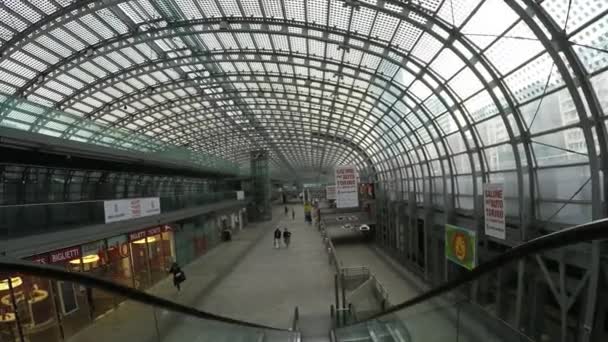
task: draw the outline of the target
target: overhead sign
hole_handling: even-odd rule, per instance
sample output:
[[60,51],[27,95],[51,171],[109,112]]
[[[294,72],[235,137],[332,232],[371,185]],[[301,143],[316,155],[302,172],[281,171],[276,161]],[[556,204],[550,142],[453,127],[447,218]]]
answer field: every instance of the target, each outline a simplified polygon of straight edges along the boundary
[[160,199],[156,196],[151,198],[145,198],[127,199],[104,201],[104,205],[105,223],[109,223],[114,222],[132,219],[160,214],[161,211],[160,206]]
[[326,199],[329,200],[336,200],[336,186],[334,185],[330,185],[332,186],[326,186]]
[[358,207],[358,200],[357,177],[357,172],[354,165],[337,166],[335,170],[336,190],[336,194],[337,208],[345,208]]
[[477,254],[476,256],[477,242],[476,234],[474,231],[448,224],[445,224],[445,244],[446,258],[470,270],[474,269],[476,265]]
[[485,223],[485,235],[505,240],[506,236],[505,207],[503,184],[484,184],[484,201]]

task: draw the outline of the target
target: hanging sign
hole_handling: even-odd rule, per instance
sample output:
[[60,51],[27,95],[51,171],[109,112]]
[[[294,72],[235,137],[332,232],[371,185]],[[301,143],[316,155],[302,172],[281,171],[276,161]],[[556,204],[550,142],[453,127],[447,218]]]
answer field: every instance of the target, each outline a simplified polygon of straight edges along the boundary
[[332,186],[326,186],[326,199],[329,200],[336,200],[336,186],[334,185],[330,185]]
[[476,255],[477,241],[475,232],[467,229],[448,224],[445,224],[445,244],[446,258],[470,270],[472,270],[476,265]]
[[157,215],[161,213],[160,204],[160,199],[157,197],[152,197],[150,198],[122,199],[118,200],[104,201],[104,205],[105,223],[109,223],[114,222],[132,219],[148,216]]
[[485,223],[485,235],[505,240],[506,236],[505,207],[503,185],[501,184],[484,184],[484,201]]
[[335,170],[336,191],[337,208],[345,208],[358,207],[358,200],[357,177],[357,173],[354,165],[337,166]]

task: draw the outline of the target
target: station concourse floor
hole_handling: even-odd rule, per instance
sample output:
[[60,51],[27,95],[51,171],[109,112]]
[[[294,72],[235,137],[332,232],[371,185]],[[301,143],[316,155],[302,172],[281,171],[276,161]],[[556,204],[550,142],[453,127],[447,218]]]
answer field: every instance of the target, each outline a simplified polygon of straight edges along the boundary
[[[333,268],[329,264],[320,233],[313,226],[304,222],[302,205],[289,205],[289,216],[284,215],[284,205],[274,206],[272,221],[249,224],[246,228],[234,235],[232,241],[222,243],[184,267],[187,279],[182,285],[182,290],[178,294],[169,276],[147,292],[214,314],[284,329],[290,328],[295,308],[298,305],[300,316],[300,328],[304,341],[326,341],[330,327],[329,308],[334,299]],[[186,317],[128,301],[70,338],[68,342],[117,341],[203,341],[249,341],[252,330]],[[286,248],[283,243],[280,249],[273,249],[273,234],[276,225],[288,228],[292,233],[290,247]],[[291,216],[292,207],[297,214],[294,221]]]

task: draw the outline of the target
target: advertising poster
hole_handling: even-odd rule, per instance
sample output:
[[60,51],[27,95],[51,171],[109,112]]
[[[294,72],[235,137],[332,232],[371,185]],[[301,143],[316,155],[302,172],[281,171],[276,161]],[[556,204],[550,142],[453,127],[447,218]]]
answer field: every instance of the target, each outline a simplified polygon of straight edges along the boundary
[[357,173],[354,165],[344,165],[336,167],[335,171],[336,189],[336,196],[337,208],[347,208],[358,207],[359,203],[358,200]]
[[445,244],[446,258],[457,264],[458,264],[470,270],[475,269],[477,256],[476,253],[477,241],[475,232],[464,228],[448,224],[445,224]]
[[489,236],[504,240],[506,236],[505,207],[503,184],[484,184],[484,203],[485,225],[485,234]]
[[160,200],[157,196],[152,198],[143,198],[127,199],[104,201],[104,205],[105,223],[109,223],[114,222],[132,219],[148,216],[157,215],[161,213],[160,204]]

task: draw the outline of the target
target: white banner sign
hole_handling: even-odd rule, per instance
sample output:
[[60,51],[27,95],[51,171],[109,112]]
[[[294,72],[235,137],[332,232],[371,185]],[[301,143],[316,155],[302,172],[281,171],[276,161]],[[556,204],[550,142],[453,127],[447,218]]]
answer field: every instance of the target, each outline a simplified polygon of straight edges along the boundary
[[330,186],[326,186],[326,199],[329,200],[336,200],[336,186],[334,185]]
[[105,223],[109,223],[114,222],[132,219],[148,216],[157,215],[161,213],[160,204],[160,200],[157,196],[153,198],[147,198],[125,199],[108,201],[104,201]]
[[484,200],[485,222],[485,234],[497,238],[505,240],[506,236],[505,212],[506,213],[504,198],[503,184],[484,184]]
[[245,195],[244,191],[237,191],[237,200],[243,200],[245,199]]
[[344,165],[335,168],[336,192],[337,208],[345,208],[358,207],[358,200],[357,177],[357,172],[354,165]]

